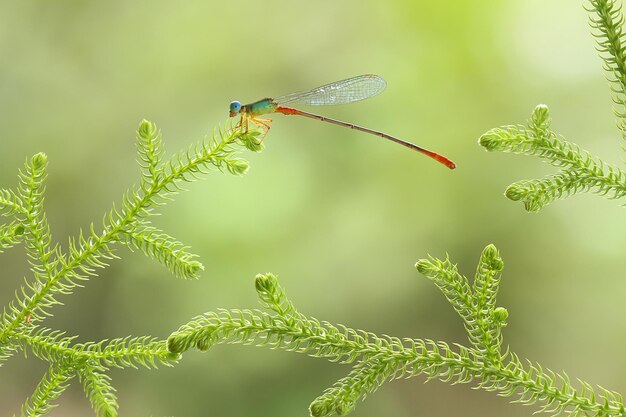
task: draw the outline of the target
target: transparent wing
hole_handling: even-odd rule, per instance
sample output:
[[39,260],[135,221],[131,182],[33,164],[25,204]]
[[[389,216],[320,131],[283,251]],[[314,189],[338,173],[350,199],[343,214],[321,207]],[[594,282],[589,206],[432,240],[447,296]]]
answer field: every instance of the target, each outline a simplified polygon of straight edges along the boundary
[[371,74],[366,74],[327,84],[308,91],[298,92],[279,97],[272,100],[278,105],[295,102],[307,105],[319,106],[345,104],[362,100],[379,94],[386,88],[386,83],[384,79],[379,76]]

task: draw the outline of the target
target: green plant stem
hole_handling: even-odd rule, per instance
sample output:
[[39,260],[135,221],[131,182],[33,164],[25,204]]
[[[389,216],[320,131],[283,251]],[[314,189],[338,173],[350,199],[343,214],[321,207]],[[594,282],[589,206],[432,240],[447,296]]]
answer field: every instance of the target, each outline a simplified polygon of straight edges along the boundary
[[[167,365],[177,361],[179,355],[174,355],[167,350],[166,340],[160,341],[149,338],[144,338],[143,343],[124,347],[112,344],[116,342],[124,343],[126,339],[115,339],[107,345],[103,343],[71,344],[73,337],[57,338],[47,338],[36,335],[13,332],[11,336],[15,339],[30,347],[33,353],[41,359],[52,362],[71,359],[74,363],[85,363],[89,361],[96,361],[107,366],[121,367],[130,366],[135,367],[134,364],[139,363],[149,368],[155,367],[157,362]],[[116,349],[111,349],[114,345]]]

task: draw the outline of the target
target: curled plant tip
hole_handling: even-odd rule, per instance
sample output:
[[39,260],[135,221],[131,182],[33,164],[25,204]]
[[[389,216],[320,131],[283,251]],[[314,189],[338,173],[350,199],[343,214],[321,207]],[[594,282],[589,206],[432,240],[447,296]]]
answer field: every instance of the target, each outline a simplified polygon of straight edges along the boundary
[[489,244],[483,251],[482,259],[488,262],[490,269],[494,271],[500,271],[503,269],[504,265],[502,258],[501,258],[497,249],[494,244]]
[[508,311],[506,308],[502,307],[496,307],[493,313],[493,317],[494,321],[502,327],[506,326],[506,321],[509,315]]
[[174,355],[180,354],[188,350],[191,344],[187,343],[187,341],[178,335],[173,333],[167,340],[167,348],[168,352]]
[[249,167],[249,163],[245,160],[241,158],[234,158],[225,160],[226,165],[229,172],[233,174],[239,175],[243,175],[248,171]]
[[624,175],[610,172],[608,180],[597,178],[593,178],[593,174],[582,172],[572,169],[565,169],[556,174],[539,179],[517,182],[510,185],[505,192],[505,196],[514,201],[521,201],[524,205],[526,211],[531,212],[536,212],[556,200],[584,191],[591,190],[608,198],[619,198],[626,195],[626,183],[620,187],[615,184],[607,186],[606,182],[611,181],[613,182],[625,180],[617,177]]
[[526,186],[525,182],[520,182],[509,185],[505,191],[505,196],[509,199],[513,201],[521,201],[525,200],[528,196],[531,190]]
[[270,273],[258,274],[255,278],[255,287],[259,298],[262,304],[268,308],[281,312],[280,308],[281,300],[284,296],[276,276]]
[[218,338],[217,331],[218,327],[213,325],[202,322],[198,323],[192,322],[188,325],[183,327],[178,331],[172,334],[167,341],[167,351],[173,354],[180,354],[194,347],[201,351],[206,351],[212,347],[217,342]]
[[326,417],[334,412],[334,407],[330,404],[324,401],[314,401],[309,407],[309,412],[312,417]]
[[551,137],[549,110],[546,105],[540,104],[533,111],[527,128],[520,126],[505,126],[489,130],[479,138],[479,144],[488,151],[495,151],[519,153],[534,154],[533,149],[539,145],[538,141],[541,142]]
[[328,400],[324,398],[320,398],[313,402],[309,407],[309,412],[312,417],[324,417],[336,414],[341,416],[346,415],[353,411],[356,405],[354,401],[341,401],[337,402]]
[[187,338],[183,335],[178,333],[173,333],[167,340],[167,349],[169,353],[174,354],[180,354],[186,351],[195,346],[195,342]]
[[287,298],[283,289],[280,285],[276,276],[270,273],[260,274],[255,277],[255,287],[262,306],[275,312],[280,316],[291,324],[293,324],[295,320],[302,317],[295,309],[292,303]]
[[502,151],[507,149],[502,139],[501,129],[493,129],[479,137],[479,145],[486,149],[488,151]]
[[210,330],[207,335],[207,337],[202,338],[196,341],[195,345],[198,350],[202,352],[208,351],[214,344],[216,339],[212,337],[214,330]]
[[415,267],[419,273],[428,277],[436,276],[439,270],[438,266],[429,259],[420,259],[415,265]]
[[41,152],[36,154],[31,158],[31,163],[34,169],[38,170],[44,167],[47,163],[47,154]]
[[279,288],[278,280],[276,276],[270,273],[265,274],[258,274],[255,278],[255,287],[258,294],[260,298],[264,299],[273,299]]
[[520,201],[524,204],[524,208],[527,212],[534,213],[538,212],[550,201],[543,201],[530,182],[524,181],[520,181],[509,186],[505,191],[505,196],[512,201]]
[[145,119],[141,121],[141,122],[137,130],[137,134],[142,138],[148,140],[152,139],[158,136],[158,130],[157,125]]
[[504,126],[492,129],[481,136],[478,141],[479,145],[491,152],[495,151],[534,155],[550,157],[545,155],[542,147],[549,147],[555,145],[545,142],[554,136],[550,129],[551,121],[549,115],[549,110],[546,105],[540,104],[534,108],[530,119],[526,127],[519,125],[514,125]]
[[536,133],[543,133],[549,132],[551,121],[549,115],[549,111],[548,107],[544,104],[540,104],[535,107],[532,113],[531,120],[531,127],[533,127]]
[[191,261],[187,273],[188,273],[190,277],[197,278],[200,272],[204,271],[204,266],[201,262],[197,261]]

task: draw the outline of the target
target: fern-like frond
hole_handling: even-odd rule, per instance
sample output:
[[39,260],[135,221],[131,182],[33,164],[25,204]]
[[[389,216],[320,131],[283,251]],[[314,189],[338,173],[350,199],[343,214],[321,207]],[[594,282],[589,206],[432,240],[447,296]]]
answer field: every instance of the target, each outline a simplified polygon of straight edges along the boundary
[[416,265],[417,270],[435,283],[463,320],[470,342],[486,362],[497,362],[500,358],[501,337],[500,332],[507,314],[505,309],[495,307],[495,301],[500,281],[499,274],[503,266],[502,261],[495,246],[490,245],[485,248],[481,256],[472,288],[470,288],[467,278],[459,274],[457,267],[450,262],[448,258],[443,261],[432,257],[418,261]]
[[367,357],[380,353],[381,348],[391,356],[402,350],[402,340],[390,337],[379,337],[367,332],[350,329],[343,326],[335,326],[327,322],[322,322],[310,317],[306,321],[294,320],[286,320],[282,317],[268,314],[258,310],[235,310],[220,310],[196,317],[169,337],[167,345],[169,350],[174,353],[182,353],[192,348],[204,351],[219,343],[257,344],[274,348],[282,348],[308,354],[314,357],[323,357],[335,362],[352,363],[361,356]]
[[89,400],[97,416],[104,417],[113,417],[117,416],[118,404],[114,389],[110,382],[110,378],[105,372],[108,370],[100,365],[88,363],[79,370],[78,375],[81,380],[85,393]]
[[54,403],[62,393],[68,386],[70,380],[75,376],[75,371],[70,364],[65,363],[63,364],[53,364],[49,369],[37,386],[33,394],[25,403],[22,408],[21,413],[22,417],[30,417],[43,416],[56,406]]
[[186,251],[187,247],[172,237],[164,233],[157,228],[145,225],[141,225],[129,231],[124,231],[120,234],[121,242],[126,244],[130,248],[139,250],[149,257],[156,260],[162,264],[175,275],[178,277],[188,279],[197,279],[200,272],[204,270],[203,265],[195,259],[197,256]]
[[43,207],[44,194],[45,188],[43,184],[46,178],[47,157],[43,152],[33,156],[25,165],[24,170],[20,172],[19,195],[25,206],[26,211],[22,220],[25,229],[24,238],[26,249],[33,272],[37,281],[47,280],[51,278],[54,266],[52,258],[56,249],[51,249],[51,237],[50,230]]
[[549,413],[553,415],[564,413],[573,416],[586,416],[590,415],[605,416],[626,416],[622,397],[617,393],[600,388],[596,389],[589,384],[581,380],[577,380],[579,387],[576,387],[565,373],[559,374],[529,361],[525,364],[515,355],[510,355],[509,360],[506,364],[505,368],[482,380],[478,386],[488,391],[496,391],[498,395],[508,397],[513,396],[517,397],[513,402],[528,405],[539,404],[538,411]]
[[527,211],[534,212],[539,210],[555,200],[579,193],[589,191],[610,199],[618,199],[626,196],[626,172],[615,166],[607,164],[571,143],[564,140],[550,130],[549,114],[546,106],[540,105],[535,108],[528,126],[509,126],[493,129],[481,136],[478,143],[489,151],[497,151],[538,156],[553,165],[562,168],[558,173],[539,180],[527,180],[514,183],[507,190],[505,196],[514,201],[522,201]]
[[[15,213],[19,225],[13,230],[22,232],[29,263],[33,274],[32,279],[25,279],[24,283],[16,294],[16,298],[5,307],[0,325],[0,345],[6,345],[6,338],[11,331],[24,326],[27,321],[37,321],[42,317],[25,307],[41,296],[41,292],[52,278],[60,260],[60,256],[57,246],[52,247],[50,229],[43,208],[44,193],[45,189],[44,182],[46,177],[47,159],[46,154],[38,153],[26,162],[23,170],[19,174],[19,180],[18,193],[14,195],[14,203],[19,202],[23,209]],[[56,304],[55,300],[47,298],[43,295],[42,300],[50,305]]]
[[500,359],[500,349],[502,341],[500,331],[503,324],[496,316],[496,299],[500,282],[500,274],[503,268],[503,262],[495,246],[493,245],[488,245],[481,255],[478,265],[473,285],[473,291],[475,303],[475,318],[476,326],[479,330],[475,346],[478,351],[482,352],[488,362],[498,362]]
[[76,337],[40,326],[39,322],[51,315],[50,309],[60,303],[57,297],[70,294],[84,281],[92,277],[112,259],[116,258],[114,246],[121,243],[141,251],[162,263],[177,276],[194,279],[203,267],[183,244],[150,224],[148,218],[158,206],[165,204],[184,182],[193,181],[202,174],[216,169],[242,175],[248,168],[247,162],[235,155],[241,147],[257,151],[263,148],[257,131],[244,132],[240,129],[220,130],[212,137],[175,156],[167,163],[162,163],[163,145],[159,131],[151,122],[143,121],[137,130],[137,143],[142,175],[138,186],[132,187],[103,219],[102,229],[91,224],[87,231],[81,230],[76,238],[69,238],[66,252],[53,243],[43,206],[47,161],[45,154],[40,153],[28,160],[20,174],[17,192],[0,189],[0,215],[14,218],[0,225],[0,252],[24,240],[33,276],[25,279],[15,294],[15,298],[4,307],[0,322],[0,363],[22,350],[50,363],[50,368],[22,409],[23,415],[37,416],[46,414],[74,375],[78,374],[88,397],[96,413],[101,416],[117,416],[117,403],[108,372],[110,368],[156,368],[159,364],[169,366],[180,359],[180,354],[167,350],[167,342],[148,336],[120,338],[96,342],[76,343]]
[[417,270],[432,281],[440,290],[453,307],[460,317],[463,319],[464,325],[473,343],[481,338],[480,330],[476,325],[475,308],[475,301],[469,284],[467,278],[459,273],[456,265],[452,264],[447,257],[444,261],[431,257],[428,259],[422,259],[415,265]]
[[592,34],[596,39],[598,45],[597,49],[604,64],[604,68],[607,72],[607,77],[610,83],[615,105],[614,112],[618,119],[618,126],[624,140],[626,140],[626,35],[623,30],[624,20],[620,3],[613,0],[590,0],[588,10],[590,14],[590,24],[592,28]]
[[[78,239],[70,239],[68,255],[57,255],[49,279],[36,285],[37,291],[31,295],[20,295],[9,306],[2,317],[4,325],[0,334],[0,344],[12,332],[24,323],[26,317],[37,319],[47,314],[49,309],[57,303],[56,296],[70,294],[79,283],[96,274],[96,270],[107,266],[107,261],[115,257],[111,246],[120,241],[124,232],[132,231],[148,216],[152,213],[153,208],[181,189],[181,183],[194,180],[201,174],[208,172],[211,167],[237,174],[243,174],[248,168],[247,162],[235,156],[237,145],[255,149],[258,131],[244,132],[240,130],[219,130],[210,140],[202,142],[175,156],[163,168],[158,180],[150,184],[144,183],[138,188],[132,188],[123,198],[120,207],[114,207],[104,219],[103,230],[98,233],[92,224],[88,233],[81,232]],[[156,127],[144,120],[138,128],[142,131],[156,131]]]
[[[375,390],[387,381],[423,375],[428,379],[438,379],[451,383],[471,383],[480,388],[496,392],[502,396],[513,396],[516,402],[538,405],[540,411],[565,412],[576,415],[626,416],[621,397],[616,393],[601,389],[595,390],[588,384],[581,382],[579,389],[573,386],[565,374],[561,375],[531,363],[525,365],[512,353],[500,354],[500,329],[509,315],[503,307],[496,307],[496,297],[503,263],[496,248],[490,244],[482,253],[472,291],[449,260],[442,261],[432,258],[417,262],[418,269],[439,286],[455,307],[462,310],[470,324],[466,324],[474,346],[469,348],[461,345],[450,346],[444,342],[425,339],[402,339],[374,334],[309,318],[297,312],[272,274],[258,275],[256,281],[257,291],[262,303],[272,314],[257,310],[220,310],[202,315],[183,326],[169,337],[167,346],[171,352],[179,354],[193,348],[205,351],[215,344],[226,343],[251,344],[301,353],[344,363],[357,363],[350,374],[328,389],[310,405],[312,416],[343,415],[354,409],[356,402]],[[470,294],[471,298],[459,298],[459,294]]]
[[[336,362],[351,363],[355,361],[361,356],[367,357],[372,354],[377,354],[378,350],[370,350],[370,344],[382,349],[392,356],[403,349],[403,343],[400,339],[387,336],[379,337],[371,333],[351,329],[341,325],[335,326],[327,322],[321,322],[314,318],[306,318],[298,313],[285,316],[273,315],[257,310],[220,310],[196,317],[169,337],[167,343],[168,350],[173,353],[182,353],[192,348],[205,351],[217,343],[227,343],[260,344],[275,348],[281,347],[318,357],[324,357]],[[270,300],[280,300],[280,306],[291,305],[290,301],[285,298],[284,291],[272,274],[257,275],[255,286],[263,304]],[[345,345],[364,348],[366,350],[344,349]],[[275,302],[271,301],[266,306],[273,310]],[[289,311],[297,312],[293,307]],[[324,342],[322,346],[315,342]],[[328,343],[329,339],[335,342]]]
[[603,188],[597,177],[592,176],[573,170],[567,170],[541,179],[525,180],[519,181],[509,185],[505,191],[505,196],[513,201],[519,201],[523,203],[526,211],[532,212],[536,212],[547,205],[558,199],[563,199],[575,194],[591,190],[594,186],[598,186],[598,194],[604,195],[613,192],[608,198],[617,198],[621,197],[621,191],[611,187],[607,188]]
[[179,188],[182,182],[188,182],[207,172],[212,168],[216,168],[222,171],[225,170],[233,174],[242,174],[246,172],[249,166],[246,161],[235,156],[236,150],[234,146],[235,142],[242,137],[243,133],[238,131],[230,131],[218,130],[209,140],[198,143],[172,157],[169,162],[165,164],[163,182],[167,185],[160,187],[161,190],[172,192]]
[[375,392],[379,387],[389,380],[394,379],[394,374],[396,374],[395,362],[382,359],[381,360],[374,359],[367,361],[363,361],[357,364],[346,377],[339,380],[331,387],[325,390],[323,394],[314,400],[311,404],[309,408],[311,416],[316,417],[323,417],[335,414],[340,415],[345,415],[354,410],[359,399],[364,400],[368,394]]

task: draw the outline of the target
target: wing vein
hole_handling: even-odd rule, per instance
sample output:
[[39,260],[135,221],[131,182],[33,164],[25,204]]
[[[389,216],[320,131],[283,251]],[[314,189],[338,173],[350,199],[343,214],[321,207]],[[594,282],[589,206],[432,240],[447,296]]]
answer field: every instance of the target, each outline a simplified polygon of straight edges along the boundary
[[334,82],[306,91],[298,92],[278,97],[273,100],[276,104],[299,103],[307,105],[320,106],[345,104],[363,100],[379,94],[385,89],[386,83],[384,79],[378,75],[366,74]]

